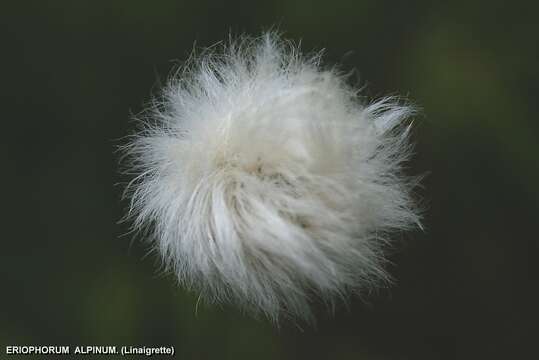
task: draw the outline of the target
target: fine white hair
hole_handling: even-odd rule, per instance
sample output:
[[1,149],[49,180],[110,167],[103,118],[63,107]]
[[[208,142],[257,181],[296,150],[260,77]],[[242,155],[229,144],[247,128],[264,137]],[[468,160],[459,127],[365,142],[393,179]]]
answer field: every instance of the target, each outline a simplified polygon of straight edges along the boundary
[[147,111],[137,118],[141,127],[124,148],[128,172],[135,175],[125,191],[131,201],[129,212],[135,230],[142,230],[162,260],[165,269],[174,273],[181,284],[196,291],[209,302],[231,302],[254,314],[265,314],[275,322],[284,317],[311,321],[313,300],[322,301],[330,305],[352,293],[361,293],[389,279],[384,269],[384,250],[390,242],[388,234],[408,229],[420,223],[411,193],[416,178],[404,176],[401,166],[410,156],[409,128],[413,109],[392,97],[366,103],[338,70],[321,66],[319,54],[310,56],[302,55],[297,46],[270,32],[259,38],[244,37],[196,55],[175,73]]

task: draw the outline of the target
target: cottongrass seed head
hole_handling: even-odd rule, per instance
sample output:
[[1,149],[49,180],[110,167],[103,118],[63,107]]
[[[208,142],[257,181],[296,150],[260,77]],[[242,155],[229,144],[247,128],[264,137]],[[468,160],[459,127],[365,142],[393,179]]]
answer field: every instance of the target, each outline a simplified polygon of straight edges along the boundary
[[388,234],[414,227],[420,221],[410,195],[415,180],[402,174],[402,165],[409,157],[411,148],[408,138],[412,109],[390,97],[366,104],[340,71],[320,66],[320,55],[303,56],[297,47],[273,32],[257,38],[243,37],[196,55],[176,72],[150,107],[137,118],[141,126],[124,147],[125,169],[134,177],[125,190],[130,202],[129,216],[135,230],[143,230],[168,271],[173,272],[181,284],[196,291],[209,302],[231,302],[253,314],[264,314],[276,323],[283,318],[311,321],[313,300],[331,305],[352,293],[361,294],[388,279],[383,267],[385,248],[389,241]]

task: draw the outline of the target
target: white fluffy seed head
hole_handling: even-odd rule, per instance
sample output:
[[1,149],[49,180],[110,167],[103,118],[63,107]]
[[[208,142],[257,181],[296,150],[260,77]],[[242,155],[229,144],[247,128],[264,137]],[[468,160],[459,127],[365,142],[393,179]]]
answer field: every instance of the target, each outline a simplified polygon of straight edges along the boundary
[[180,283],[199,292],[206,300],[234,302],[245,310],[266,315],[276,321],[283,316],[310,320],[313,298],[330,304],[352,292],[361,292],[388,278],[383,269],[383,250],[390,232],[409,228],[420,221],[410,196],[413,179],[402,176],[401,165],[410,155],[407,120],[413,109],[388,98],[366,105],[336,70],[322,68],[319,56],[304,57],[293,44],[282,41],[276,34],[266,34],[259,39],[243,38],[216,50],[209,50],[191,60],[173,76],[149,110],[140,117],[142,128],[124,148],[130,173],[137,174],[125,192],[131,200],[130,214],[135,230],[143,229],[168,270],[174,272]]

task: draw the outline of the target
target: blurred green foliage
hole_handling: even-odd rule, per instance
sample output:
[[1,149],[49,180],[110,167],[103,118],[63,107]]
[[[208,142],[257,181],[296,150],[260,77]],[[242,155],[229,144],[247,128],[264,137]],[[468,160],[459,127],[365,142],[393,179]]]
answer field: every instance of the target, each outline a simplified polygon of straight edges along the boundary
[[[1,285],[0,346],[32,344],[113,345],[175,345],[178,359],[507,359],[534,358],[534,341],[537,336],[538,271],[537,218],[539,207],[539,101],[539,34],[537,2],[473,1],[343,1],[283,0],[267,2],[243,1],[66,1],[5,2],[0,16],[2,36],[3,163],[5,228],[1,253]],[[409,173],[429,173],[418,193],[426,202],[425,232],[396,236],[402,240],[391,257],[396,284],[390,289],[367,297],[367,303],[356,299],[329,317],[321,307],[316,329],[287,323],[278,328],[245,316],[232,307],[197,304],[197,296],[176,287],[172,276],[156,275],[155,256],[146,255],[146,245],[131,240],[126,224],[118,224],[126,204],[120,202],[122,177],[118,175],[116,146],[134,127],[129,114],[139,112],[152,92],[156,92],[175,64],[189,56],[194,42],[201,47],[216,43],[232,33],[257,33],[275,24],[288,37],[301,41],[305,51],[326,48],[326,62],[355,70],[360,84],[367,85],[367,95],[405,94],[423,109],[415,133],[417,155],[410,165]]]

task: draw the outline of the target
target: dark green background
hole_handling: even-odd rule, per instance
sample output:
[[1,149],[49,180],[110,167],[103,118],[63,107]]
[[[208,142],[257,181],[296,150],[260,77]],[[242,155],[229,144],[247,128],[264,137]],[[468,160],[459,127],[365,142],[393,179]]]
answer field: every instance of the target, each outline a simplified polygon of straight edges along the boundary
[[[152,345],[173,344],[181,359],[531,359],[537,356],[539,293],[538,289],[539,131],[539,34],[537,2],[471,1],[291,1],[68,1],[2,2],[0,37],[2,149],[2,220],[0,314],[0,358],[4,358],[6,344]],[[126,204],[120,201],[121,189],[115,149],[119,139],[135,129],[129,114],[138,112],[179,60],[186,59],[194,44],[205,47],[225,38],[229,32],[256,34],[275,23],[290,39],[301,40],[305,51],[326,48],[327,64],[339,62],[345,70],[357,69],[359,82],[367,85],[367,95],[404,94],[424,109],[414,133],[417,155],[407,171],[412,174],[430,172],[420,193],[427,205],[426,231],[396,236],[402,240],[391,258],[395,285],[362,301],[353,299],[348,309],[340,306],[333,317],[319,308],[317,328],[283,324],[279,330],[263,320],[254,320],[229,307],[200,306],[195,313],[196,296],[177,288],[172,277],[156,275],[156,261],[137,240],[131,247],[126,225],[117,225]]]

